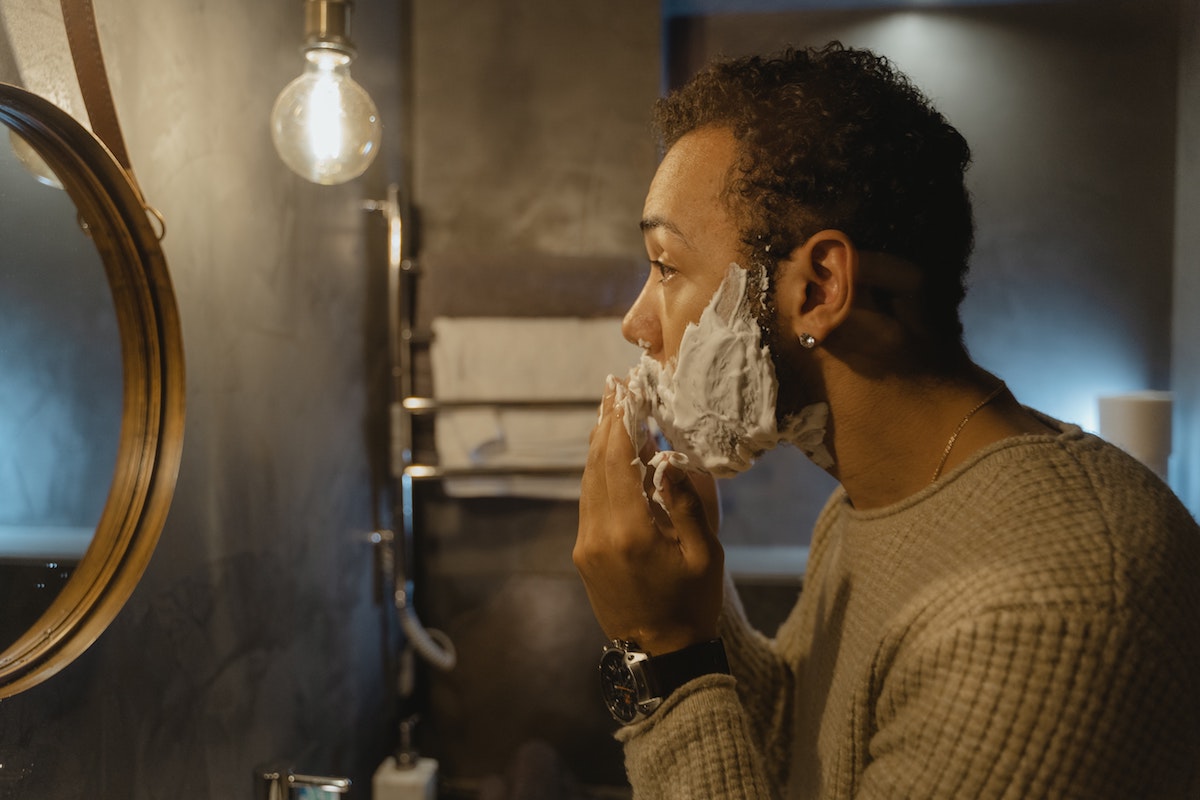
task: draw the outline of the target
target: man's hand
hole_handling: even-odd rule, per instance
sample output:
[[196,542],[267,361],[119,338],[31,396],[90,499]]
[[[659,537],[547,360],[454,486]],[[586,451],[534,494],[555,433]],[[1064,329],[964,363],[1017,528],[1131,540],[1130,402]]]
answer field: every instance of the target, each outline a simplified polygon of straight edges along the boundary
[[[601,418],[591,436],[589,455],[582,483],[579,530],[573,558],[585,585],[595,616],[608,637],[635,641],[650,655],[667,653],[715,637],[723,590],[723,552],[716,536],[719,515],[713,478],[667,466],[661,492],[664,508],[650,500],[632,443],[610,388],[601,404]],[[653,455],[652,447],[642,455],[643,463]]]

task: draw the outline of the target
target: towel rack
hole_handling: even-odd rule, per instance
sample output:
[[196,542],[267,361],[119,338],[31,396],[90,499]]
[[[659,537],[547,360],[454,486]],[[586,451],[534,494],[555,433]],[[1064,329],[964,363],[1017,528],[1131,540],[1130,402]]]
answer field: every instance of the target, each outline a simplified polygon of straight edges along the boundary
[[502,409],[506,408],[541,409],[557,409],[569,407],[585,408],[598,408],[599,400],[564,399],[510,400],[438,400],[431,398],[415,396],[408,396],[401,400],[404,410],[412,414],[434,413],[443,409],[482,408],[493,408]]
[[[396,411],[404,406],[401,400],[411,394],[412,325],[407,307],[408,297],[403,276],[414,274],[414,263],[403,258],[403,220],[398,185],[393,183],[388,187],[386,200],[364,202],[363,210],[381,212],[387,221],[387,264],[389,354],[393,396],[390,431],[393,453],[400,452],[404,463],[411,462],[412,450],[411,417],[404,411],[398,421]],[[385,583],[389,585],[400,624],[406,635],[408,651],[420,654],[428,663],[444,671],[452,670],[458,661],[453,641],[439,631],[426,628],[417,616],[413,603],[415,591],[412,566],[415,551],[412,479],[401,470],[396,474],[396,459],[392,459],[393,478],[399,480],[402,536],[397,538],[392,531],[380,530],[375,535],[380,568]],[[412,669],[402,667],[397,681],[402,699],[408,701],[413,689]],[[411,660],[402,658],[401,665]]]
[[583,465],[520,465],[443,467],[438,465],[415,462],[412,458],[412,417],[436,415],[439,411],[483,408],[502,410],[506,409],[549,410],[569,408],[588,409],[598,408],[599,400],[556,399],[483,401],[469,400],[441,400],[418,396],[406,396],[393,406],[392,430],[402,433],[394,435],[393,466],[397,479],[434,480],[448,478],[521,475],[530,476],[547,476],[580,474]]
[[568,399],[442,400],[414,394],[414,347],[430,345],[432,336],[415,330],[413,315],[415,295],[413,284],[421,269],[414,260],[402,257],[402,224],[397,186],[389,185],[387,201],[366,204],[369,209],[382,211],[389,220],[389,264],[387,284],[392,396],[390,408],[390,423],[392,450],[390,460],[393,477],[401,482],[402,507],[411,508],[412,480],[432,480],[455,477],[521,475],[565,475],[582,473],[583,465],[520,465],[445,467],[415,461],[413,417],[435,416],[443,410],[482,409],[524,409],[528,410],[597,409],[601,399]]
[[458,400],[441,400],[415,394],[414,348],[428,346],[433,338],[427,333],[414,330],[415,282],[421,271],[416,261],[404,256],[403,219],[398,184],[390,184],[385,200],[364,202],[363,210],[380,212],[387,220],[387,276],[389,355],[391,378],[389,416],[391,448],[390,468],[393,479],[398,483],[398,514],[402,529],[400,538],[380,531],[379,543],[387,550],[391,576],[396,582],[394,589],[395,604],[410,640],[419,653],[436,666],[446,670],[453,666],[454,659],[452,643],[437,631],[426,631],[416,618],[412,608],[413,586],[410,567],[414,556],[415,520],[415,482],[460,477],[487,476],[547,476],[581,474],[584,465],[525,465],[446,467],[415,460],[414,418],[435,416],[441,411],[451,409],[598,409],[600,399]]

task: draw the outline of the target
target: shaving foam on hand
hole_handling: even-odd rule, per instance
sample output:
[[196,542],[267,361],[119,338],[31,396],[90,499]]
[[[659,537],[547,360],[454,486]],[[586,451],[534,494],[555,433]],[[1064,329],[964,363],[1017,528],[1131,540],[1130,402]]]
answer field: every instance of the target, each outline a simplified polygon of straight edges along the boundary
[[688,470],[689,458],[682,453],[670,450],[663,450],[655,453],[648,465],[654,471],[652,479],[654,490],[652,498],[665,512],[670,513],[666,505],[662,490],[666,480],[666,470],[667,466],[673,466],[681,470]]
[[[652,422],[641,409],[639,400],[632,397],[628,386],[611,374],[606,379],[606,393],[610,392],[614,395],[613,404],[614,409],[620,409],[623,425],[636,453],[630,464],[638,467],[643,487],[642,493],[645,497],[644,483],[647,472],[647,465],[643,463],[639,455],[649,435],[648,423]],[[597,425],[603,421],[604,405],[602,401]]]

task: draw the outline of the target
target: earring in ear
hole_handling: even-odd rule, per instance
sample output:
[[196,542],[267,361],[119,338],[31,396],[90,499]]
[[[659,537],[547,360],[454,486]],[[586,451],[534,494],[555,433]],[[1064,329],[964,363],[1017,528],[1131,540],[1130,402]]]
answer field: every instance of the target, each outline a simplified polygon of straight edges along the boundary
[[800,345],[806,349],[813,349],[817,343],[816,339],[811,334],[805,333],[800,333],[798,337]]

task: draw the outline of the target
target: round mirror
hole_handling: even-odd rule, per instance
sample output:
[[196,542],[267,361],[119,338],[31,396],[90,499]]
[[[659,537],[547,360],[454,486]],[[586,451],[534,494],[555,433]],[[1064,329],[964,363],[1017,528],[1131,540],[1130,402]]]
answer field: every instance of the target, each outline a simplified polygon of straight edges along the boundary
[[66,193],[29,167],[30,146],[13,130],[0,138],[0,459],[0,609],[0,651],[7,648],[49,608],[90,545],[111,481],[121,420],[122,394],[121,352],[115,312],[101,259],[86,230],[78,224],[75,207]]
[[0,179],[0,446],[0,604],[5,610],[0,628],[0,699],[38,683],[61,669],[94,642],[128,598],[150,559],[173,494],[182,446],[184,390],[182,346],[178,319],[164,256],[135,184],[96,137],[51,103],[20,88],[0,82]]

